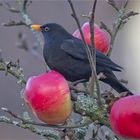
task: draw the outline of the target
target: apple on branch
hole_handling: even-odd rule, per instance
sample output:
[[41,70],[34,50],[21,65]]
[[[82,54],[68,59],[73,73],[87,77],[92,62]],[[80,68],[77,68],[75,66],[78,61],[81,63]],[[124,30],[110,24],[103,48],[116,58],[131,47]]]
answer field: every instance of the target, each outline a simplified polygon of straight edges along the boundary
[[123,137],[128,138],[136,139],[140,140],[140,95],[135,95],[131,96],[128,96],[120,99],[114,103],[111,109],[110,116],[110,123],[112,128],[115,133]]
[[63,76],[59,73],[55,71],[51,70],[53,71],[36,76],[31,77],[27,82],[24,92],[24,99],[25,101],[31,109],[34,114],[42,121],[48,124],[57,124],[64,123],[69,116],[70,116],[72,109],[72,104],[71,100],[69,87],[67,82]]
[[[110,44],[109,37],[107,33],[101,29],[100,28],[97,24],[94,24],[94,41],[96,49],[104,54],[107,54],[109,50],[110,46]],[[84,33],[85,40],[87,44],[91,45],[91,43],[90,36],[91,38],[90,31],[90,27],[89,22],[85,22],[82,27],[83,35]],[[81,39],[82,39],[80,33],[78,29],[73,33],[73,36],[78,38]]]

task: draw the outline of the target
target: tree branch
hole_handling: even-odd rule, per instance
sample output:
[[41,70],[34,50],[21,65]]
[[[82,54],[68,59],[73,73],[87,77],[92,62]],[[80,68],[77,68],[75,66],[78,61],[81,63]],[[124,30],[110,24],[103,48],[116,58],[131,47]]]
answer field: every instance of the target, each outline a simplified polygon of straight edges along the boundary
[[91,42],[92,46],[91,44],[92,48],[91,50],[92,58],[94,63],[93,68],[94,66],[94,70],[92,70],[91,83],[90,82],[91,86],[92,94],[94,94],[94,92],[93,92],[95,87],[94,86],[94,82],[96,85],[97,93],[98,101],[99,105],[103,104],[101,102],[101,98],[100,87],[96,72],[96,51],[94,41],[94,24],[95,14],[95,10],[97,2],[97,0],[94,0],[94,2],[91,14],[89,23],[90,25],[90,31],[91,37],[90,38]]
[[119,12],[119,8],[117,6],[115,1],[113,0],[106,0],[108,4],[112,6],[117,12]]
[[129,0],[125,0],[123,7],[125,9],[127,7]]
[[4,4],[2,4],[3,7],[9,11],[15,13],[19,13],[20,11],[20,10],[12,6],[11,5],[8,1],[4,1]]
[[[8,73],[15,77],[17,80],[18,78],[18,83],[22,84],[26,84],[26,80],[24,78],[23,72],[21,66],[20,68],[19,64],[14,64],[14,63],[10,61],[11,62],[5,62],[3,59],[0,63],[0,71],[5,71],[5,74],[9,74]],[[15,68],[16,68],[16,70],[12,69]]]
[[[90,83],[91,85],[95,83],[93,83],[94,79],[93,81],[93,74],[95,79],[95,76],[97,80],[97,77],[96,70],[94,62],[92,55],[92,53],[90,49],[85,40],[85,38],[81,28],[80,23],[75,11],[73,4],[71,0],[68,0],[68,2],[71,8],[72,12],[72,16],[75,20],[76,22],[81,35],[84,45],[88,58],[91,68],[92,72],[91,81]],[[94,15],[96,4],[97,1],[95,0],[93,7],[93,10],[91,15],[94,16]],[[97,93],[98,97],[98,103],[101,104],[101,100],[99,95],[100,95],[100,89],[98,90],[99,94]],[[90,91],[90,95],[93,95],[93,88],[91,88]],[[94,81],[96,82],[96,85],[98,85],[98,81]],[[92,20],[93,20],[92,23],[94,21],[94,17]]]
[[4,123],[19,127],[19,128],[26,129],[32,132],[33,133],[37,134],[38,135],[42,136],[47,139],[50,138],[54,140],[62,139],[61,138],[61,137],[56,130],[51,131],[49,130],[37,128],[32,125],[28,124],[24,124],[17,121],[13,121],[9,118],[5,116],[0,116],[0,123]]
[[90,121],[80,124],[70,125],[72,126],[68,125],[70,126],[66,125],[52,125],[44,123],[40,123],[30,120],[32,121],[27,120],[13,112],[7,108],[3,107],[2,106],[1,110],[7,113],[11,116],[21,121],[22,124],[27,124],[39,126],[45,127],[58,128],[68,128],[66,129],[70,128],[68,129],[74,128],[78,128],[87,126],[93,122],[91,121]]
[[110,28],[103,22],[101,20],[100,25],[101,23],[100,28],[105,30],[110,34],[108,35],[112,36],[112,32]]
[[[9,23],[2,23],[3,26],[11,27],[14,26],[23,26],[21,25],[28,27],[31,31],[32,32],[37,44],[36,46],[39,48],[43,48],[43,42],[41,37],[39,33],[36,32],[30,28],[30,25],[34,23],[33,22],[31,18],[30,17],[27,12],[27,8],[31,3],[31,1],[29,0],[20,1],[22,0],[16,0],[16,2],[15,2],[17,6],[17,7],[12,6],[9,1],[3,1],[5,2],[1,5],[3,6],[9,11],[13,13],[16,13],[20,15],[22,19],[22,20],[18,22],[14,21],[10,21]],[[33,51],[30,51],[32,55],[38,56],[37,53],[39,53],[34,51],[36,50],[31,50]],[[22,10],[19,10],[20,9]]]
[[26,23],[25,23],[22,21],[17,22],[15,21],[10,21],[7,23],[1,23],[2,26],[9,26],[7,27],[12,26],[23,26],[23,25],[27,26]]
[[123,6],[121,7],[123,8],[118,9],[118,8],[114,0],[106,0],[108,4],[110,4],[118,13],[118,15],[116,20],[113,24],[113,25],[112,29],[109,29],[102,21],[101,24],[101,28],[102,28],[108,32],[111,38],[110,41],[110,48],[107,54],[107,56],[111,57],[110,56],[114,47],[114,44],[117,34],[122,27],[126,24],[130,17],[140,14],[138,12],[130,11],[131,12],[126,12],[126,10],[125,9],[128,4],[128,0],[125,1]]

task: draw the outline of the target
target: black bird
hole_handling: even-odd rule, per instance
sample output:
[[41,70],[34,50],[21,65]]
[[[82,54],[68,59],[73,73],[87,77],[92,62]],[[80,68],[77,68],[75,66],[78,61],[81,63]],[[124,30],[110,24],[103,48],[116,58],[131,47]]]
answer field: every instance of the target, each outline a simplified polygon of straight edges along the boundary
[[[49,24],[39,25],[32,25],[31,27],[36,30],[40,30],[43,34],[45,43],[43,51],[44,58],[47,64],[50,68],[59,72],[69,81],[73,82],[78,80],[85,79],[88,81],[91,75],[91,70],[87,55],[84,46],[83,42],[79,39],[74,37],[69,33],[61,26],[55,23],[47,23]],[[112,62],[110,58],[101,53],[97,50],[96,51],[96,68],[97,74],[101,73],[102,72],[105,76],[105,78],[99,79],[102,81],[108,84],[119,93],[128,91],[128,94],[132,94],[125,86],[120,83],[114,74],[113,71],[121,71],[122,67],[121,67],[113,62]],[[91,46],[88,47],[91,48]]]

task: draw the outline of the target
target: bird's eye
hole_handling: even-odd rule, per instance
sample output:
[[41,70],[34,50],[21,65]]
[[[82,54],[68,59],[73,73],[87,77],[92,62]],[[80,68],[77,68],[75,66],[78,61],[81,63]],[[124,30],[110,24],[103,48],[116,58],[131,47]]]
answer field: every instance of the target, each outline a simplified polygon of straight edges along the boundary
[[46,27],[44,29],[46,32],[50,30],[48,29],[50,28]]

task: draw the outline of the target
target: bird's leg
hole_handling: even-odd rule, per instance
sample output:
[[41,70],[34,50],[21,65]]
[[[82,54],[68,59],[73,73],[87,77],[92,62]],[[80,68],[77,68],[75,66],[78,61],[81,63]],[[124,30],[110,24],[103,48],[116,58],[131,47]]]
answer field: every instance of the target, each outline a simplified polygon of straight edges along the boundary
[[75,86],[80,83],[87,81],[86,79],[82,79],[75,81],[71,83],[74,87]]
[[[89,93],[91,93],[91,91],[95,92],[95,89],[97,92],[97,87],[96,87],[98,85],[95,85],[95,87],[94,86],[94,79],[95,81],[94,77],[92,78],[90,78],[89,81],[88,88],[87,88]],[[97,79],[100,80],[101,79],[105,79],[106,77],[103,72],[101,72],[97,75]],[[91,82],[91,80],[92,80],[92,81]]]
[[75,101],[77,100],[77,94],[75,93],[76,92],[79,93],[80,92],[87,93],[86,89],[81,89],[75,86],[78,84],[87,80],[83,79],[80,79],[82,80],[78,80],[74,82],[70,83],[69,82],[69,86],[70,90],[74,90],[75,92],[72,92],[71,93],[71,99]]
[[122,79],[118,80],[122,83],[124,83],[126,86],[128,84],[128,80]]
[[106,77],[103,72],[100,72],[97,76],[98,80],[103,79],[107,78]]
[[82,92],[86,93],[86,90],[84,90],[75,86],[78,86],[76,85],[82,82],[88,81],[85,79],[80,79],[82,80],[78,80],[74,82],[69,83],[69,86],[71,90],[75,90],[77,92]]
[[87,93],[87,91],[85,90],[80,89],[76,87],[71,84],[69,84],[70,91],[71,90],[73,90],[78,93],[78,92],[82,92]]

